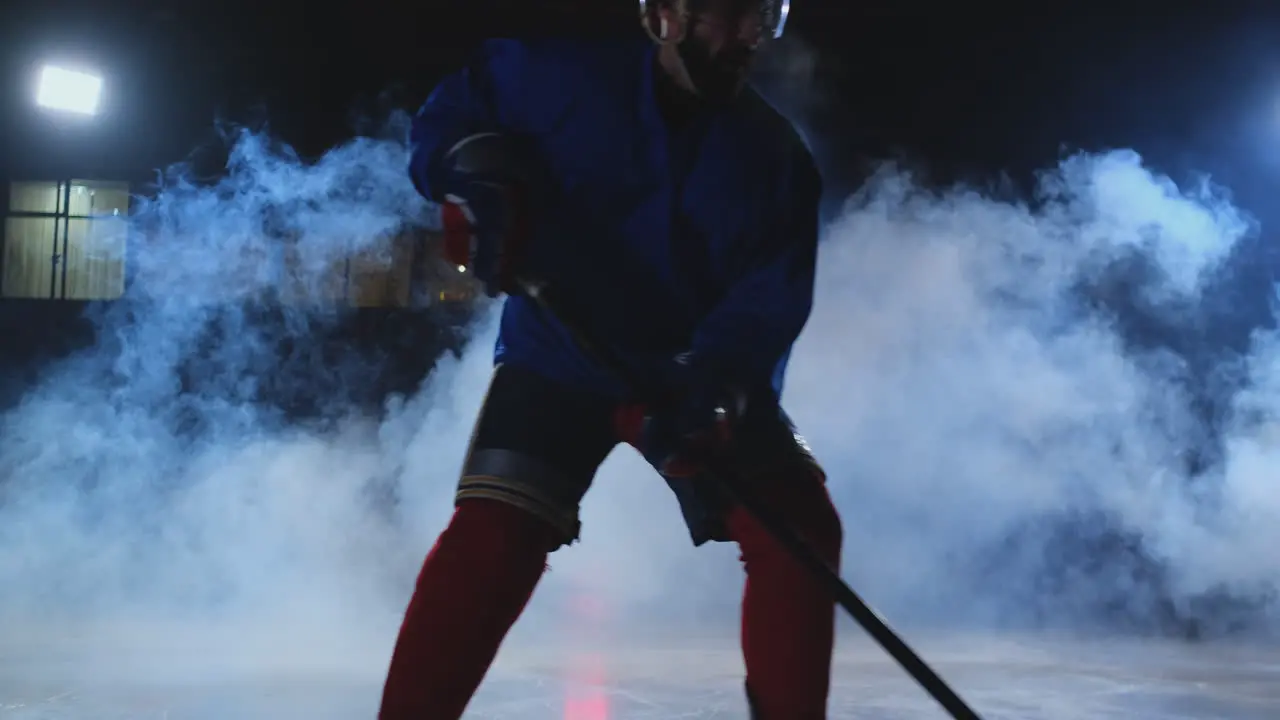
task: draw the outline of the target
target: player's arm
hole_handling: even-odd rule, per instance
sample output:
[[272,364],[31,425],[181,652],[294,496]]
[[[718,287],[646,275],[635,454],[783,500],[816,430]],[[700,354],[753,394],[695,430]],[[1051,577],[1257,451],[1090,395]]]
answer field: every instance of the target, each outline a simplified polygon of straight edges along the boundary
[[701,466],[700,453],[716,445],[715,428],[726,429],[717,411],[724,408],[733,417],[743,412],[748,398],[772,386],[771,378],[806,323],[812,308],[819,226],[820,177],[806,149],[794,166],[780,220],[754,252],[749,269],[695,330],[690,352],[681,354],[674,365],[666,398],[658,400],[655,406],[630,408],[620,418],[620,425],[637,438],[634,442],[657,469],[669,477],[679,476]]
[[445,227],[444,255],[449,262],[471,268],[491,296],[510,289],[527,222],[526,201],[518,187],[529,185],[529,161],[512,139],[524,135],[533,109],[530,100],[528,47],[517,40],[487,41],[476,58],[462,70],[443,79],[414,118],[411,134],[410,175],[415,187],[427,199],[444,205],[442,216]]
[[789,185],[789,198],[780,223],[756,250],[750,269],[731,289],[725,298],[697,328],[692,345],[693,354],[707,371],[726,383],[745,389],[766,385],[778,364],[790,349],[809,318],[813,301],[819,226],[819,206],[822,190],[821,177],[808,151],[804,150],[796,160]]
[[410,141],[410,175],[415,186],[425,198],[441,203],[450,189],[452,170],[448,153],[468,138],[489,133],[511,133],[521,131],[520,89],[526,74],[527,52],[521,42],[509,40],[492,40],[485,43],[475,58],[461,70],[448,76],[437,85],[413,120]]

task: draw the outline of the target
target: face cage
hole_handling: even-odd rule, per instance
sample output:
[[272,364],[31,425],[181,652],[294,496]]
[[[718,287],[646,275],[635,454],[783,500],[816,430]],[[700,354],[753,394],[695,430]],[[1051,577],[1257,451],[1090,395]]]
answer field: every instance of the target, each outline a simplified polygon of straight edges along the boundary
[[[761,0],[761,16],[765,34],[775,39],[780,38],[784,32],[790,9],[791,0]],[[659,7],[665,2],[673,2],[677,15],[688,16],[687,0],[639,0],[640,19],[646,30],[656,39],[655,28],[657,23],[656,19]]]

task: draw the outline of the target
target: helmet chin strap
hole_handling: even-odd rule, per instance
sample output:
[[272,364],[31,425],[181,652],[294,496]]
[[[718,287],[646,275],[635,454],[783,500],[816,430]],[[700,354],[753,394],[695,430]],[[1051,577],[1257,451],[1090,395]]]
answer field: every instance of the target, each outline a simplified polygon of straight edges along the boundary
[[[642,24],[649,36],[662,49],[663,64],[668,72],[672,73],[677,83],[701,98],[716,103],[725,93],[721,86],[724,79],[717,76],[713,61],[705,55],[705,49],[693,45],[689,34],[696,19],[689,13],[688,0],[668,0],[666,6],[681,21],[674,23],[669,20],[669,16],[657,11],[660,0],[645,0],[641,3],[642,13]],[[673,35],[671,25],[678,24],[679,32]]]
[[671,0],[671,7],[674,14],[682,20],[680,35],[672,37],[670,24],[666,16],[650,9],[659,7],[662,0],[644,0],[641,4],[641,24],[645,31],[654,42],[660,45],[676,45],[684,40],[689,14],[687,8],[687,0]]
[[687,0],[669,0],[668,6],[673,14],[680,19],[678,35],[672,33],[671,22],[665,14],[658,12],[658,8],[665,0],[642,0],[640,18],[642,27],[653,42],[664,49],[670,47],[674,52],[664,53],[665,63],[669,63],[668,71],[675,73],[679,84],[688,87],[695,95],[700,93],[680,49],[680,45],[687,39],[690,16],[687,5]]

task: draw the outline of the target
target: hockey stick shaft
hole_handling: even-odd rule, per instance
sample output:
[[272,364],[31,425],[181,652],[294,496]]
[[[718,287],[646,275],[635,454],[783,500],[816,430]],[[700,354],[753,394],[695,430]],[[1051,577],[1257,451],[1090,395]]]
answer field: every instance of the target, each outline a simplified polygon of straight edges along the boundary
[[[766,531],[827,588],[837,603],[936,701],[956,720],[981,720],[980,716],[841,578],[836,569],[829,566],[788,524],[722,472],[715,472],[716,477],[729,498],[756,519]],[[522,292],[569,331],[582,350],[627,386],[643,392],[644,386],[634,382],[626,364],[606,347],[596,342],[564,304],[557,301],[546,285],[523,280],[520,284]]]

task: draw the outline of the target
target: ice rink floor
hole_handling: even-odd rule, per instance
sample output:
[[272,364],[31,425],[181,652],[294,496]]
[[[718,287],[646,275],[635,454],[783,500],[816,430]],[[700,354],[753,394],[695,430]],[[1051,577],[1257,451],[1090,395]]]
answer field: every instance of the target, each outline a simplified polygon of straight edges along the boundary
[[[1150,641],[1101,641],[973,636],[914,644],[985,718],[1065,720],[1157,719],[1275,720],[1280,717],[1280,652],[1271,647]],[[373,718],[382,669],[372,660],[365,671],[341,671],[336,665],[262,654],[253,662],[228,662],[148,653],[86,659],[52,651],[42,658],[29,651],[7,656],[0,666],[0,718],[7,720],[313,720]],[[631,643],[552,649],[531,644],[506,649],[467,717],[520,720],[597,720],[705,718],[745,718],[740,661],[731,639],[644,647]],[[842,637],[830,717],[875,720],[946,717],[903,673],[863,637]]]

